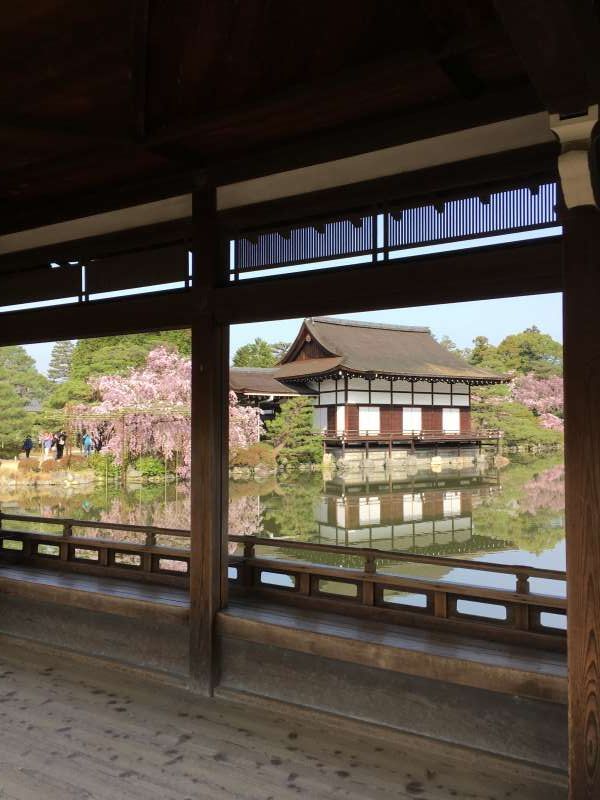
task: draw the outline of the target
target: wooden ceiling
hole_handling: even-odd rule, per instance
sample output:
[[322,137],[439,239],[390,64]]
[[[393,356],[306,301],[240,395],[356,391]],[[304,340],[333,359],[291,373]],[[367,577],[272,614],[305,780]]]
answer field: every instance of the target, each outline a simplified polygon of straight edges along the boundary
[[[278,151],[286,165],[342,155],[365,146],[381,146],[552,107],[551,71],[562,74],[558,103],[567,105],[583,78],[593,89],[597,56],[587,62],[585,38],[597,23],[593,10],[575,15],[580,0],[528,0],[527,4],[496,0],[287,0],[30,0],[5,5],[0,16],[0,177],[1,231],[6,231],[146,199],[190,188],[195,171],[207,168],[251,174],[265,169]],[[559,22],[574,53],[567,69],[557,69],[566,44],[555,28]],[[549,48],[528,47],[536,31],[549,42]]]

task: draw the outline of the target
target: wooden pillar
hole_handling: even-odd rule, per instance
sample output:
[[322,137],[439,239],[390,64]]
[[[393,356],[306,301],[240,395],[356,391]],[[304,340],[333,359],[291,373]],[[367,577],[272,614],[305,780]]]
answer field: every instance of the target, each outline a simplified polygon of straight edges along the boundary
[[226,602],[227,546],[227,463],[228,411],[228,327],[217,323],[211,311],[213,289],[220,283],[223,266],[219,262],[219,248],[214,187],[206,185],[194,193],[193,204],[194,241],[193,246],[193,290],[197,311],[192,323],[192,412],[191,425],[192,447],[191,482],[190,625],[190,674],[192,686],[198,691],[210,696],[218,679],[218,667],[215,648],[215,620],[217,612]]
[[600,797],[600,326],[600,213],[590,205],[568,211],[564,220],[564,341],[565,369],[565,433],[568,617],[570,800],[589,800]]

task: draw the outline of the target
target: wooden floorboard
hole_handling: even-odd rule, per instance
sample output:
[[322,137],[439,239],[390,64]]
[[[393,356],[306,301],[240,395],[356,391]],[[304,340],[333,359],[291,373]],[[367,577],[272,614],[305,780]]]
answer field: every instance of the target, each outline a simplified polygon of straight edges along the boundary
[[182,589],[119,579],[90,576],[80,573],[63,572],[1,564],[0,569],[0,594],[16,596],[35,602],[47,602],[87,609],[91,611],[113,614],[143,619],[150,622],[174,622],[178,624],[187,624],[189,616],[189,603],[187,590]]
[[182,800],[285,800],[302,797],[312,800],[383,800],[421,797],[428,800],[488,800],[511,797],[521,800],[563,800],[567,797],[563,777],[507,762],[474,757],[454,758],[430,743],[384,731],[375,736],[371,727],[355,723],[348,730],[340,721],[316,714],[309,716],[263,707],[260,702],[243,704],[191,695],[187,691],[123,673],[38,650],[3,638],[0,647],[0,796],[6,800]]
[[154,584],[149,584],[138,581],[106,577],[99,577],[78,573],[70,573],[53,570],[46,570],[24,566],[19,566],[0,564],[0,580],[6,580],[17,581],[100,594],[177,606],[182,607],[189,607],[188,592],[184,589]]
[[342,615],[298,609],[264,602],[231,601],[228,608],[219,613],[219,630],[222,634],[324,656],[446,681],[513,694],[565,703],[567,696],[567,668],[564,654],[446,633],[354,619]]

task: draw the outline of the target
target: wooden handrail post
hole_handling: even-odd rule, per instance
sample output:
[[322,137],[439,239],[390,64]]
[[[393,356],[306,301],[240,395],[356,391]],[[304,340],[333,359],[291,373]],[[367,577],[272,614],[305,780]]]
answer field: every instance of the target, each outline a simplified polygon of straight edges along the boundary
[[252,542],[244,542],[244,559],[242,567],[242,585],[250,589],[254,583],[254,567],[247,562],[255,557],[255,544]]
[[[73,532],[73,520],[65,520],[63,523],[62,539],[68,539],[72,538]],[[59,546],[60,552],[60,561],[69,561],[69,541],[62,541]]]
[[[374,605],[375,601],[375,586],[373,581],[363,580],[362,583],[362,604],[370,606]],[[364,571],[365,575],[372,575],[376,574],[376,560],[371,554],[365,557]]]
[[[146,572],[152,572],[153,564],[153,552],[144,553],[142,557],[142,569]],[[155,547],[156,543],[156,534],[153,532],[146,532],[145,543],[147,547]]]
[[[530,619],[529,606],[525,603],[519,603],[515,609],[515,624],[518,629],[523,630],[528,630],[530,626]],[[522,572],[516,573],[516,592],[519,594],[530,594],[529,574]]]
[[434,616],[440,618],[447,618],[448,614],[448,594],[444,591],[435,591],[434,596]]

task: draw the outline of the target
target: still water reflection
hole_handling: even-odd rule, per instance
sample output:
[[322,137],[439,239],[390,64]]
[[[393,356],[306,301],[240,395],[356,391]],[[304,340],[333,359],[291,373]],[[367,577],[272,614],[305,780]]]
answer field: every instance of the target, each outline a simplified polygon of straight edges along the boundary
[[[549,458],[514,462],[500,471],[456,471],[446,474],[420,473],[407,480],[370,481],[366,478],[324,480],[320,474],[302,473],[294,476],[230,484],[230,532],[288,539],[439,555],[498,563],[522,564],[555,569],[565,569],[564,526],[564,492],[562,458],[557,455]],[[125,489],[108,485],[83,491],[61,487],[22,490],[0,489],[0,503],[3,511],[189,529],[190,505],[187,486],[168,484]],[[496,573],[480,573],[434,565],[409,565],[388,562],[384,571],[444,581],[448,580],[513,589],[514,578]],[[339,554],[315,554],[311,560],[343,566],[359,566],[363,561]],[[563,584],[533,579],[531,590],[562,595]],[[309,553],[268,549],[268,555],[310,559]]]

